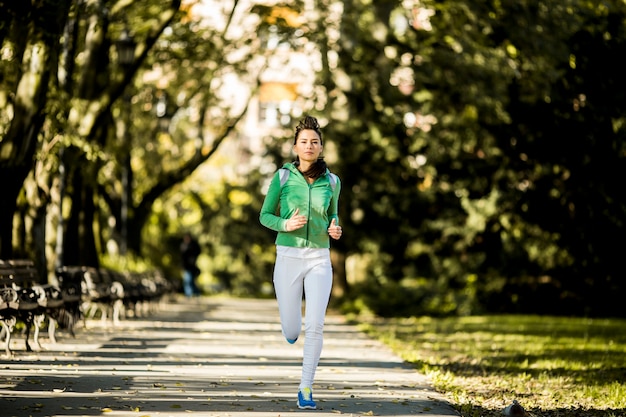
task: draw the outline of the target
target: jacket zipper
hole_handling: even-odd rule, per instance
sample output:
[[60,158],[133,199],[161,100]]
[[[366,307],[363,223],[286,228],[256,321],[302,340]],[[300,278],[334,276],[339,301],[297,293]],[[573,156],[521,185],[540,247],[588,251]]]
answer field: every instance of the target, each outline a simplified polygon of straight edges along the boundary
[[308,190],[308,214],[307,223],[306,236],[307,246],[310,246],[309,232],[310,228],[311,213],[311,209],[312,189],[312,183],[308,183],[308,181],[307,180]]

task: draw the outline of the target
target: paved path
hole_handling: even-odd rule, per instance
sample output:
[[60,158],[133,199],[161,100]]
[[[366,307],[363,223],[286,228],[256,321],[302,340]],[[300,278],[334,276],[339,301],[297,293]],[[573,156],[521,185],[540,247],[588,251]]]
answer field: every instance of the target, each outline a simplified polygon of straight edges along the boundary
[[75,339],[59,333],[57,344],[49,344],[47,338],[42,339],[43,351],[25,353],[22,335],[14,335],[14,358],[0,358],[0,415],[4,417],[49,416],[134,416],[139,417],[174,416],[256,417],[331,416],[459,416],[431,386],[426,378],[407,367],[383,345],[368,338],[338,316],[329,316],[325,329],[325,344],[314,387],[314,395],[319,410],[298,410],[294,402],[299,380],[302,341],[290,346],[281,337],[275,300],[246,300],[214,297],[170,302],[150,318],[124,320],[115,328],[98,321],[88,321],[86,329],[79,328]]

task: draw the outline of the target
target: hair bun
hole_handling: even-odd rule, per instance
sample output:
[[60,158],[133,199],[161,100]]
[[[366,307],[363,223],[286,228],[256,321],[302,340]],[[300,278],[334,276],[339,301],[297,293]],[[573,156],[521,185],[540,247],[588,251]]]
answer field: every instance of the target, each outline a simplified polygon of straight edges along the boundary
[[297,128],[299,130],[308,129],[315,130],[319,130],[320,126],[318,121],[315,117],[307,115],[300,122]]

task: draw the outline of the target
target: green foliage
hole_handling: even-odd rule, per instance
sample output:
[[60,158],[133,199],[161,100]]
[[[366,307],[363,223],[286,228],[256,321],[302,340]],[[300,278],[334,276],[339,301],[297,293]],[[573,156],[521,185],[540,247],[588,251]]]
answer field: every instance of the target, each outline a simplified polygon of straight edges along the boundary
[[205,292],[210,293],[225,291],[238,296],[267,296],[272,294],[271,280],[274,258],[273,234],[261,226],[258,220],[262,199],[260,182],[267,180],[259,172],[251,172],[247,177],[247,181],[231,181],[227,179],[209,184],[202,181],[205,170],[201,170],[181,187],[176,188],[156,205],[145,233],[146,251],[172,277],[180,279],[182,273],[180,268],[179,247],[183,232],[188,231],[197,237],[202,249],[198,262],[201,272],[199,283]]
[[373,336],[388,344],[397,353],[420,370],[430,375],[436,387],[446,393],[464,415],[494,417],[500,415],[502,409],[516,398],[530,413],[546,416],[571,415],[604,416],[613,411],[618,415],[626,408],[626,385],[622,376],[626,363],[626,324],[624,320],[566,318],[542,316],[521,316],[501,315],[451,318],[414,317],[389,319],[358,318],[363,329]]
[[151,259],[143,257],[139,257],[132,254],[127,254],[126,256],[112,255],[107,254],[103,256],[102,255],[100,267],[121,272],[140,273],[153,271],[159,269],[152,263]]
[[[16,196],[0,204],[0,250],[6,254],[17,196],[26,195],[18,206],[21,250],[28,248],[27,224],[40,225],[34,244],[44,245],[45,230],[54,230],[58,217],[46,225],[46,210],[63,202],[66,262],[95,262],[104,255],[104,264],[140,268],[144,260],[111,256],[120,240],[124,184],[121,176],[130,155],[131,193],[128,221],[131,253],[179,278],[178,242],[183,230],[197,235],[203,247],[201,283],[210,291],[225,289],[240,295],[268,294],[274,253],[273,235],[257,223],[263,185],[273,170],[289,157],[281,138],[268,138],[261,168],[232,175],[214,175],[226,165],[240,163],[217,152],[245,112],[227,95],[214,94],[235,78],[254,89],[269,31],[299,50],[320,50],[322,68],[317,85],[302,99],[323,124],[328,162],[344,183],[339,211],[345,236],[332,247],[347,266],[344,309],[385,315],[467,315],[487,311],[599,316],[622,315],[626,201],[621,180],[626,177],[626,77],[626,63],[618,59],[626,49],[626,4],[622,1],[549,0],[540,2],[420,1],[315,1],[319,18],[293,25],[302,3],[240,10],[238,1],[215,6],[224,23],[203,25],[187,16],[175,0],[166,7],[151,0],[115,4],[109,12],[77,3],[63,2],[76,26],[67,27],[75,37],[65,37],[51,21],[38,26],[12,5],[0,26],[4,52],[0,65],[6,75],[0,82],[0,153],[21,155],[17,170],[14,158],[3,159],[4,196]],[[32,30],[43,37],[50,67],[40,67],[47,91],[15,101],[22,66],[20,60]],[[138,50],[136,67],[119,66],[113,44],[127,24],[143,48]],[[247,16],[247,26],[234,37],[226,26],[234,24],[234,10]],[[59,195],[61,166],[66,168],[65,195]],[[14,103],[33,103],[26,118]],[[45,247],[31,251],[45,257]],[[38,11],[25,4],[28,14]]]
[[369,313],[383,317],[392,317],[418,315],[445,316],[453,314],[458,315],[466,315],[475,314],[482,311],[482,307],[477,297],[480,286],[475,275],[466,276],[461,280],[449,282],[442,273],[442,279],[436,280],[429,277],[416,275],[417,271],[409,264],[404,271],[405,277],[398,282],[380,274],[387,269],[382,257],[373,256],[365,269],[366,279],[351,286],[350,294],[342,299],[338,306],[344,313],[353,313],[360,314]]
[[[382,272],[368,271],[367,282],[354,288],[350,298],[383,315],[412,310],[437,314],[466,314],[482,310],[587,315],[620,315],[621,262],[618,248],[624,245],[626,202],[616,179],[624,177],[624,93],[624,63],[609,63],[610,58],[624,52],[626,7],[623,2],[550,1],[541,3],[415,2],[410,26],[393,26],[408,14],[395,2],[364,2],[356,0],[345,2],[341,23],[334,27],[340,34],[327,40],[329,49],[337,52],[336,68],[330,63],[320,77],[332,100],[326,130],[337,146],[339,157],[335,167],[345,184],[343,212],[345,235],[354,238],[340,248],[351,254],[373,253]],[[407,289],[406,280],[421,283]],[[431,16],[427,19],[417,18],[415,13]]]

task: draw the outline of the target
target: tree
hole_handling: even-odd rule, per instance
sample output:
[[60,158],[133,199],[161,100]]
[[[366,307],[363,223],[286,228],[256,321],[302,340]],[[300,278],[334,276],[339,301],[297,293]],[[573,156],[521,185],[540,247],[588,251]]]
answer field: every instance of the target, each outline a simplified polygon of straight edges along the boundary
[[[38,110],[48,106],[48,125],[34,134],[35,139],[40,134],[40,142],[31,141],[30,154],[23,159],[24,178],[30,170],[37,146],[47,150],[39,157],[51,157],[53,170],[65,168],[63,177],[47,176],[46,193],[54,189],[55,181],[63,181],[65,195],[54,195],[53,207],[69,202],[69,216],[59,213],[59,221],[64,220],[62,263],[88,265],[98,265],[98,243],[103,250],[111,236],[120,240],[122,223],[127,227],[124,234],[132,251],[139,254],[141,245],[141,230],[155,200],[168,189],[188,177],[196,168],[209,159],[246,111],[245,97],[234,110],[215,92],[224,91],[218,85],[241,72],[250,76],[241,77],[251,91],[256,87],[263,61],[248,59],[262,44],[253,24],[249,26],[245,36],[228,33],[235,15],[247,13],[237,8],[239,1],[224,5],[222,27],[212,27],[192,18],[190,9],[178,12],[180,1],[172,1],[167,8],[151,6],[153,1],[121,2],[108,7],[107,1],[87,5],[82,2],[68,3],[64,14],[70,17],[63,33],[63,23],[49,42],[58,49],[63,44],[62,54],[51,60],[49,71],[53,76]],[[127,66],[116,65],[113,41],[126,31],[131,31],[137,42],[134,60]],[[15,207],[8,204],[2,218],[8,226],[2,228],[4,257],[10,257],[12,222]],[[170,97],[166,116],[175,120],[166,132],[158,132],[155,107],[162,104],[160,97]],[[15,196],[2,201],[16,201],[23,179],[14,182]],[[108,233],[107,216],[114,218],[115,233]],[[123,169],[129,169],[128,184],[120,186]],[[49,194],[40,204],[45,208],[50,201]],[[94,227],[97,223],[100,240],[96,240]],[[121,209],[124,198],[127,202],[126,210]],[[128,131],[134,143],[127,143]],[[124,105],[129,101],[134,103],[129,109]],[[129,117],[131,127],[122,122]],[[57,72],[66,76],[56,80]],[[34,244],[44,245],[43,238]],[[11,123],[18,125],[18,116]],[[143,168],[133,173],[136,166]]]
[[39,135],[43,125],[50,80],[54,73],[59,51],[59,42],[72,1],[42,1],[36,8],[29,2],[11,2],[2,4],[3,19],[0,25],[0,41],[7,52],[0,63],[2,76],[0,82],[0,176],[3,180],[0,185],[0,258],[11,258],[13,254],[12,237],[13,219],[19,194],[26,176],[33,168],[35,152],[38,148]]
[[[600,241],[598,229],[616,237],[623,236],[624,193],[615,184],[613,175],[623,175],[623,95],[614,93],[608,101],[604,91],[623,91],[622,66],[612,65],[616,72],[599,72],[599,64],[623,49],[624,4],[618,3],[549,2],[537,3],[502,2],[488,6],[483,2],[399,2],[318,1],[318,8],[329,11],[320,18],[325,69],[320,80],[331,98],[326,129],[337,144],[340,156],[337,167],[346,185],[344,231],[358,242],[349,252],[368,255],[372,260],[360,295],[379,314],[470,312],[485,308],[497,311],[608,312],[600,303],[588,303],[591,282],[601,282],[616,295],[618,286],[615,249]],[[603,250],[588,250],[590,241]],[[602,291],[601,300],[612,292]]]

